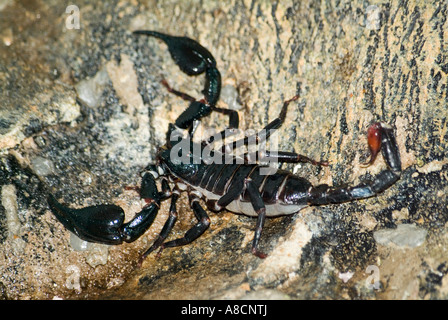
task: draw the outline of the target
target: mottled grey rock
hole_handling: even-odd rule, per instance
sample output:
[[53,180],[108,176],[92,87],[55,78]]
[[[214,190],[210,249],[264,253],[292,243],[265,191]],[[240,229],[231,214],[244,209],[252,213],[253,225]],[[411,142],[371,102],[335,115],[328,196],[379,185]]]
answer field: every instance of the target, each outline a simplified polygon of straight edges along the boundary
[[414,248],[419,246],[423,244],[429,231],[425,229],[412,224],[400,224],[394,229],[382,229],[374,232],[374,237],[377,243],[383,245],[388,245],[393,244],[401,247],[405,247]]
[[[20,234],[9,238],[5,208],[0,205],[0,252],[7,258],[0,268],[0,296],[15,299],[83,298],[208,299],[225,296],[229,288],[237,288],[235,297],[270,289],[301,299],[448,298],[446,261],[447,233],[447,120],[448,56],[446,38],[448,3],[420,1],[368,3],[364,1],[208,1],[146,2],[117,0],[104,2],[79,1],[80,29],[66,28],[67,3],[52,1],[0,1],[0,185],[15,185]],[[174,64],[165,45],[156,39],[132,36],[134,28],[156,30],[194,38],[211,51],[222,74],[224,89],[218,107],[239,109],[241,130],[258,130],[277,117],[284,100],[300,93],[300,99],[289,106],[285,123],[279,131],[279,150],[300,152],[312,158],[329,160],[330,167],[286,164],[282,167],[309,179],[313,184],[350,185],[368,179],[386,167],[381,158],[369,168],[362,167],[367,149],[365,133],[371,121],[384,121],[395,129],[404,169],[400,180],[379,196],[357,202],[308,208],[293,216],[267,219],[260,245],[269,255],[263,262],[249,253],[256,219],[226,213],[210,214],[211,228],[189,246],[164,250],[158,259],[151,254],[140,269],[135,269],[140,254],[151,245],[167,218],[170,201],[163,202],[153,226],[135,243],[107,247],[107,255],[73,250],[69,233],[50,213],[46,200],[49,191],[68,206],[75,207],[111,202],[124,208],[128,220],[145,205],[137,193],[124,187],[139,185],[139,174],[165,142],[166,129],[187,106],[185,101],[167,92],[159,82],[165,78],[173,87],[201,99],[204,77],[188,77]],[[427,230],[426,241],[409,251],[395,245],[378,245],[373,230],[389,228],[405,223]],[[178,205],[179,217],[172,236],[182,236],[196,220],[184,196]],[[377,262],[383,289],[365,291],[366,266]],[[214,113],[202,121],[203,126],[224,129],[229,118]],[[399,243],[411,241],[408,234]],[[409,233],[421,236],[422,230]]]

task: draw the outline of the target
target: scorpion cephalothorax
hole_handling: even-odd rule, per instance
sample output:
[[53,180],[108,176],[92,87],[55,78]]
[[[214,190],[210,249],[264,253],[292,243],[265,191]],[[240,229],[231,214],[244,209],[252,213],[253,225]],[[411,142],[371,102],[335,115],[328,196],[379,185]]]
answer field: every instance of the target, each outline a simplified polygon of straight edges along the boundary
[[[343,202],[371,197],[387,189],[400,178],[401,170],[400,153],[391,127],[382,123],[375,123],[369,127],[367,135],[371,158],[367,165],[372,164],[380,150],[388,168],[382,171],[371,180],[352,187],[331,187],[327,185],[312,186],[309,181],[288,171],[277,169],[266,175],[266,166],[251,162],[249,154],[228,158],[225,150],[232,150],[241,145],[248,145],[252,138],[258,142],[268,139],[272,132],[280,127],[285,119],[289,103],[298,99],[298,95],[284,102],[279,116],[258,133],[226,145],[220,150],[210,150],[211,141],[224,137],[224,131],[212,139],[198,143],[190,139],[199,120],[214,111],[229,115],[229,128],[237,129],[239,123],[237,111],[216,107],[221,88],[221,77],[212,54],[194,40],[184,37],[175,37],[153,31],[137,31],[133,33],[157,37],[166,43],[173,59],[182,71],[190,75],[205,74],[204,98],[199,100],[171,88],[166,81],[162,82],[169,91],[190,102],[189,107],[169,127],[166,144],[160,148],[156,156],[156,163],[147,167],[139,189],[141,197],[148,203],[131,221],[124,223],[124,213],[121,207],[114,205],[100,205],[77,209],[71,209],[59,203],[52,194],[48,197],[49,204],[57,219],[68,229],[84,240],[115,245],[136,240],[150,227],[159,209],[161,201],[171,199],[168,219],[154,243],[142,256],[142,260],[154,250],[184,245],[199,237],[209,226],[210,220],[200,200],[204,200],[208,209],[215,211],[226,209],[233,212],[258,217],[251,252],[262,259],[265,255],[258,248],[265,217],[293,214],[308,206]],[[198,221],[182,238],[165,242],[177,219],[176,203],[181,192],[187,192],[192,209]],[[287,162],[308,162],[315,165],[328,165],[323,161],[316,161],[297,153],[278,151],[274,152],[256,152],[258,158]],[[157,189],[156,179],[161,181],[161,191]],[[189,130],[190,135],[184,136],[182,130]],[[183,156],[179,162],[179,151]],[[204,157],[206,151],[210,158]]]

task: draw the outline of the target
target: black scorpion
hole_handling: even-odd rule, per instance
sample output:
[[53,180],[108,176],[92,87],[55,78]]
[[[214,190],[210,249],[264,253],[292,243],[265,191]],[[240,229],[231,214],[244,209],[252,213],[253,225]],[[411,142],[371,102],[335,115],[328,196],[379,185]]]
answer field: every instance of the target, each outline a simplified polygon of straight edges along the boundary
[[[183,131],[188,130],[191,137],[199,120],[214,111],[229,115],[229,128],[237,130],[239,120],[237,111],[216,107],[221,88],[221,77],[214,58],[211,53],[197,42],[186,37],[176,37],[153,31],[138,30],[133,34],[152,36],[163,40],[167,45],[173,59],[183,72],[189,75],[205,74],[204,99],[197,100],[186,94],[171,88],[165,80],[163,83],[169,91],[190,102],[188,108],[169,127],[166,144],[159,149],[156,158],[156,163],[148,166],[143,176],[139,189],[141,197],[148,203],[128,222],[124,224],[125,214],[121,207],[114,205],[99,205],[78,209],[71,209],[59,203],[52,194],[47,200],[53,213],[64,226],[79,237],[87,241],[115,245],[136,240],[150,227],[159,210],[161,201],[171,198],[169,216],[158,237],[147,251],[143,254],[140,262],[154,250],[185,245],[199,237],[209,226],[210,220],[200,200],[204,200],[207,208],[213,211],[228,210],[232,212],[256,217],[257,221],[252,246],[252,253],[262,259],[267,255],[259,250],[259,242],[266,217],[293,214],[308,206],[343,202],[371,197],[376,195],[388,188],[400,178],[401,170],[400,154],[392,129],[383,123],[374,123],[369,127],[367,135],[371,157],[368,164],[373,163],[380,149],[388,168],[382,171],[369,181],[350,187],[332,187],[324,184],[313,187],[309,181],[287,171],[278,169],[272,174],[263,174],[264,165],[251,163],[248,152],[240,158],[228,159],[224,147],[220,150],[209,150],[214,138],[198,143],[184,137]],[[190,205],[198,221],[183,237],[170,241],[165,241],[177,219],[176,201],[184,190],[188,193]],[[307,162],[317,165],[328,165],[296,153],[279,151],[275,153],[267,151],[262,154],[257,152],[258,159],[277,160],[281,162]],[[264,141],[284,122],[289,104],[299,98],[296,96],[284,102],[279,116],[253,137],[257,141]],[[226,145],[231,150],[242,144],[247,146],[251,137],[246,137]],[[202,156],[206,150],[213,160],[219,159],[228,161],[211,161]],[[155,179],[160,179],[162,191],[158,191]],[[182,155],[182,161],[173,158],[173,154],[179,155],[179,151]],[[190,150],[201,150],[197,154]]]

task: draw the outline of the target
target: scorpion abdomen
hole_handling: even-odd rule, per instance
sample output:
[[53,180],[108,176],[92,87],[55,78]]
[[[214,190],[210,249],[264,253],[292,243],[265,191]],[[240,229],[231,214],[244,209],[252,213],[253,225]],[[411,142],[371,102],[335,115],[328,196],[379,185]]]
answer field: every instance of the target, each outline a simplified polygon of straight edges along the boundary
[[[287,171],[282,170],[278,170],[273,173],[268,171],[266,167],[255,164],[217,164],[205,165],[200,165],[203,170],[199,169],[198,174],[188,180],[183,180],[183,184],[187,183],[192,189],[199,193],[206,202],[208,209],[215,211],[219,211],[225,208],[232,212],[252,216],[257,215],[251,203],[250,197],[245,187],[247,181],[252,181],[259,191],[266,207],[266,216],[276,216],[294,213],[307,206],[308,192],[311,186],[310,182],[303,178],[294,175]],[[229,193],[234,193],[238,195],[233,199],[229,199],[228,203],[221,205],[218,201]],[[177,175],[173,171],[172,175]]]

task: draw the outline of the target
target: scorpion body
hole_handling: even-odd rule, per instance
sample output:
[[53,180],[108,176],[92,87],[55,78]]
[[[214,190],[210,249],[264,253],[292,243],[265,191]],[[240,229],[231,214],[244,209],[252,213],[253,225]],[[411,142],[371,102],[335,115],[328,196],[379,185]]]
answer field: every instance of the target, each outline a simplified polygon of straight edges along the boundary
[[[68,229],[87,241],[114,244],[133,241],[142,235],[151,225],[158,211],[161,201],[171,198],[171,203],[168,218],[158,237],[151,246],[142,256],[140,262],[154,250],[183,245],[191,242],[201,235],[209,226],[210,220],[206,211],[200,203],[203,199],[208,209],[215,212],[225,209],[235,213],[256,217],[257,221],[252,246],[252,253],[263,259],[267,255],[259,250],[259,242],[266,217],[293,214],[310,205],[322,205],[332,203],[340,203],[375,196],[388,188],[400,178],[401,170],[400,154],[392,129],[383,123],[375,123],[369,127],[367,136],[371,157],[368,164],[372,164],[380,150],[388,168],[382,171],[371,180],[352,187],[331,187],[325,184],[314,186],[307,180],[288,171],[277,169],[269,174],[263,173],[266,166],[251,162],[248,152],[241,157],[227,157],[226,149],[236,150],[236,146],[249,144],[250,136],[224,146],[221,150],[210,150],[211,142],[217,139],[223,138],[223,133],[212,139],[198,143],[191,140],[198,121],[215,111],[229,116],[229,128],[238,129],[238,115],[236,111],[216,107],[221,87],[221,76],[216,66],[216,62],[210,52],[195,41],[185,37],[175,37],[152,31],[139,30],[133,33],[157,37],[167,44],[172,57],[181,70],[190,76],[205,73],[206,82],[203,99],[197,100],[186,94],[171,88],[166,81],[162,82],[169,91],[190,102],[189,107],[169,127],[166,144],[160,148],[156,156],[156,163],[147,167],[139,189],[141,197],[148,203],[131,221],[124,223],[124,213],[121,207],[114,205],[100,205],[77,209],[71,209],[59,203],[52,194],[48,197],[49,205],[56,217]],[[183,237],[165,242],[177,219],[176,203],[182,191],[188,193],[190,205],[198,221]],[[280,151],[274,153],[267,152],[255,152],[259,159],[273,159],[283,162],[306,162],[316,165],[328,165],[326,161],[319,162],[297,153]],[[257,141],[264,141],[284,122],[289,104],[298,99],[298,95],[284,102],[280,115],[259,132],[252,137]],[[204,154],[209,154],[214,159],[227,160],[211,162]],[[156,179],[161,181],[161,191],[157,190]],[[178,156],[182,152],[182,162],[172,155]],[[189,135],[185,138],[184,130],[189,130]],[[190,150],[200,150],[199,154]]]

